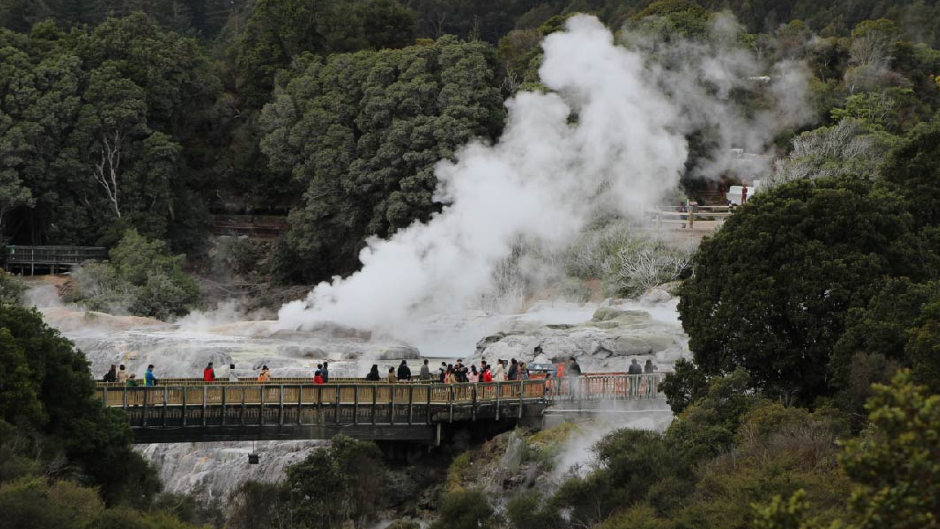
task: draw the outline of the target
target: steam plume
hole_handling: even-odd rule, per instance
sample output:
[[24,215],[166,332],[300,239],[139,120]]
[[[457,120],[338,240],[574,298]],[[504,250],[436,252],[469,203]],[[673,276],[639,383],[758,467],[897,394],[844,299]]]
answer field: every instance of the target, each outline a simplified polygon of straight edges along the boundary
[[[508,117],[504,133],[496,144],[470,143],[458,153],[455,162],[441,162],[435,170],[440,183],[437,198],[449,206],[425,224],[416,223],[387,240],[371,239],[360,255],[362,270],[350,276],[319,284],[304,301],[291,302],[280,309],[278,324],[286,328],[306,327],[326,320],[350,326],[396,332],[416,315],[431,314],[465,306],[486,291],[494,271],[518,240],[530,241],[543,248],[559,250],[569,244],[598,211],[611,211],[634,217],[676,185],[688,154],[684,134],[690,127],[689,119],[728,118],[724,112],[690,111],[687,105],[721,104],[695,85],[695,79],[683,81],[681,68],[667,76],[639,45],[631,48],[615,45],[612,34],[594,17],[576,16],[567,21],[566,31],[550,35],[543,41],[544,60],[539,72],[548,93],[523,92],[507,101]],[[729,62],[716,59],[708,64],[712,71]],[[737,75],[732,70],[713,77]]]

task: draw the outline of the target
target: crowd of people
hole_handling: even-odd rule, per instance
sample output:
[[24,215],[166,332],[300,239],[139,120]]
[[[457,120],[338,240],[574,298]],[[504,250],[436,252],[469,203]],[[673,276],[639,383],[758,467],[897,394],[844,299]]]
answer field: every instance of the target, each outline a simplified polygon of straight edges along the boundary
[[[443,361],[433,374],[428,359],[424,359],[417,376],[413,376],[406,360],[402,360],[397,369],[389,366],[386,376],[382,377],[377,364],[373,364],[365,379],[374,382],[384,381],[390,383],[418,381],[427,382],[434,380],[443,384],[466,383],[481,383],[527,380],[531,377],[527,363],[512,358],[508,361],[499,358],[493,366],[482,358],[479,367],[475,364],[466,365],[460,358],[453,365]],[[128,387],[149,387],[156,386],[158,381],[153,372],[154,365],[148,365],[142,384],[134,373],[129,373],[124,364],[116,365],[112,364],[108,372],[103,376],[102,381],[122,384]],[[628,375],[655,373],[656,367],[649,358],[642,367],[634,357],[628,369]],[[313,375],[313,384],[325,384],[329,382],[329,363],[325,361],[317,365]],[[578,377],[583,373],[574,356],[565,364],[564,377]],[[219,380],[216,376],[213,362],[209,362],[203,371],[203,382],[213,382]],[[271,372],[267,365],[263,365],[256,379],[259,382],[270,382]],[[234,364],[230,364],[227,381],[238,381]],[[536,347],[536,353],[540,353],[542,348]]]
[[375,382],[383,381],[391,383],[418,381],[426,382],[435,381],[446,384],[461,383],[498,382],[520,380],[529,380],[530,374],[526,362],[520,362],[513,358],[508,361],[500,359],[492,367],[484,358],[480,362],[479,368],[476,364],[466,365],[461,358],[452,364],[443,361],[433,374],[428,359],[424,359],[417,376],[413,376],[406,360],[402,360],[398,368],[389,367],[385,377],[381,377],[378,365],[374,364],[364,379]]

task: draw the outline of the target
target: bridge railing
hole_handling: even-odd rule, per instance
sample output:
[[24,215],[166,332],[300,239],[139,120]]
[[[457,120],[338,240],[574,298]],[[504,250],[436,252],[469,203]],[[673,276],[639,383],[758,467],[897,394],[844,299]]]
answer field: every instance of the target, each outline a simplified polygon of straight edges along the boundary
[[610,374],[546,379],[546,397],[552,400],[610,400],[645,399],[659,397],[659,385],[666,374],[660,373],[650,373],[633,375],[625,374]]
[[122,407],[152,405],[167,406],[188,406],[193,405],[210,406],[238,404],[254,405],[273,404],[321,405],[326,404],[359,404],[363,405],[417,403],[446,404],[506,400],[543,399],[546,387],[542,379],[474,384],[389,384],[385,383],[277,384],[268,383],[240,384],[162,385],[147,387],[127,387],[109,383],[98,383],[97,393],[100,400],[110,407]]
[[199,405],[212,406],[236,403],[248,405],[282,403],[302,405],[343,404],[369,405],[403,403],[455,404],[535,399],[562,400],[612,400],[656,398],[659,394],[659,386],[664,373],[635,375],[618,374],[482,383],[441,384],[437,383],[411,384],[390,384],[382,382],[332,382],[328,384],[311,384],[308,379],[300,379],[303,383],[283,383],[283,379],[265,383],[253,382],[220,382],[208,383],[197,380],[181,384],[162,381],[160,385],[152,387],[126,387],[117,383],[97,383],[98,396],[107,406],[122,407],[146,405],[177,406]]

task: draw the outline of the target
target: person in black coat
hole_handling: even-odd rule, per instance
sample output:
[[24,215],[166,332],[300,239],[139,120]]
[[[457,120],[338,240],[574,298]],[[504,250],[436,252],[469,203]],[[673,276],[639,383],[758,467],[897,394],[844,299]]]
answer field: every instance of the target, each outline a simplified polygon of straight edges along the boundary
[[411,373],[409,369],[405,360],[402,360],[397,373],[397,377],[399,381],[410,381],[411,377]]
[[379,371],[377,365],[373,365],[370,371],[366,376],[366,380],[372,381],[376,381],[376,382],[380,380],[380,376]]

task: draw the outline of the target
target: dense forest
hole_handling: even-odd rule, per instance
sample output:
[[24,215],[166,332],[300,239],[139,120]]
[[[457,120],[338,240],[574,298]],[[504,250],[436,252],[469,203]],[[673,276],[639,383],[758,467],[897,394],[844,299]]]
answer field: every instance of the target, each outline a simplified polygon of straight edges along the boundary
[[[84,356],[22,304],[22,285],[0,274],[0,527],[187,527],[189,523],[234,527],[362,527],[384,509],[412,519],[431,511],[435,528],[768,529],[940,528],[940,44],[940,3],[926,0],[805,1],[479,0],[0,0],[0,244],[106,245],[110,262],[90,265],[76,274],[72,300],[103,309],[116,304],[133,313],[169,319],[198,304],[199,290],[190,273],[211,255],[213,214],[285,215],[288,229],[263,251],[238,246],[236,268],[285,283],[310,283],[354,271],[367,237],[386,236],[442,210],[433,166],[472,138],[494,141],[505,127],[504,99],[521,90],[543,90],[537,75],[542,37],[560,30],[573,12],[593,13],[612,29],[707,46],[716,35],[709,29],[730,12],[738,20],[732,46],[753,54],[768,68],[783,60],[806,64],[813,118],[770,137],[765,148],[776,157],[765,187],[673,274],[638,282],[610,264],[635,254],[676,250],[618,242],[601,230],[583,237],[597,259],[566,263],[570,275],[580,280],[608,276],[618,295],[636,294],[648,285],[679,278],[679,311],[693,354],[663,384],[676,419],[664,434],[619,429],[594,446],[600,465],[544,491],[507,478],[500,486],[501,503],[484,493],[475,469],[502,441],[453,459],[444,482],[432,486],[421,504],[410,501],[399,470],[386,468],[373,444],[341,439],[290,469],[283,484],[244,484],[225,515],[196,506],[190,499],[161,494],[152,470],[130,447],[130,434],[119,413],[98,405]],[[695,169],[708,157],[708,130],[688,133],[691,155],[680,191],[690,198],[707,187]],[[549,473],[564,431],[526,436],[525,463]],[[758,89],[728,95],[746,114],[762,105]]]
[[[771,65],[781,60],[804,61],[811,69],[814,122],[778,135],[776,153],[800,155],[779,174],[806,172],[834,162],[826,138],[840,133],[868,146],[863,155],[875,159],[917,123],[929,118],[938,106],[936,35],[940,13],[937,3],[901,2],[729,3],[546,1],[471,2],[370,0],[222,1],[3,0],[0,4],[2,67],[0,78],[0,233],[9,243],[113,246],[130,227],[196,259],[205,253],[213,213],[289,213],[289,229],[277,243],[272,272],[281,281],[310,283],[357,269],[357,253],[368,236],[384,237],[441,209],[434,196],[433,165],[471,138],[497,138],[504,123],[503,99],[520,89],[538,88],[539,41],[544,35],[561,29],[564,18],[575,12],[595,13],[611,27],[673,35],[704,44],[714,36],[707,29],[717,9],[729,9],[743,26],[737,43]],[[689,136],[693,154],[684,183],[687,194],[695,192],[695,156],[707,156],[707,130]],[[793,141],[794,134],[819,127],[812,136]],[[760,104],[743,94],[742,106]]]

